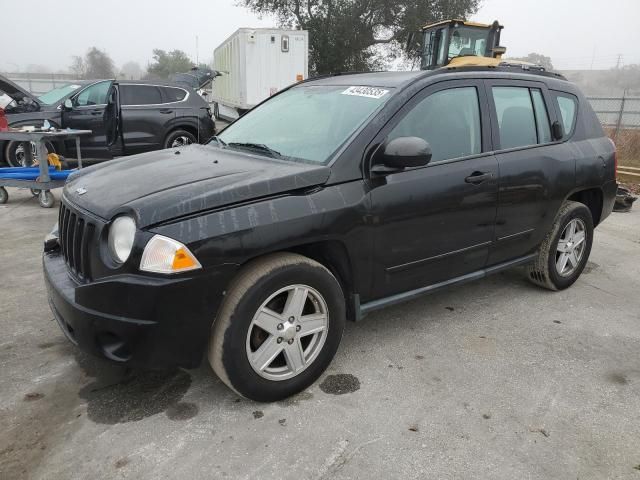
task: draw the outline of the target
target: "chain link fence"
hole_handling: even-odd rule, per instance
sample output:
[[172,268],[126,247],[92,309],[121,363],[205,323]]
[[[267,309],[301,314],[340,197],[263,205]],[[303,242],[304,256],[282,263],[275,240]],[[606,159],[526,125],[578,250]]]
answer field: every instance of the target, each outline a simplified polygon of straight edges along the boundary
[[624,180],[628,180],[637,183],[640,179],[640,97],[626,97],[589,97],[588,99],[608,135],[615,141],[618,154],[618,160],[620,168],[619,172]]
[[5,73],[4,76],[26,90],[35,95],[40,95],[58,87],[78,81],[77,76],[70,74],[62,74],[58,73],[54,74],[40,73]]
[[605,128],[612,128],[617,131],[621,129],[631,129],[640,128],[640,97],[589,97],[588,99],[592,107]]

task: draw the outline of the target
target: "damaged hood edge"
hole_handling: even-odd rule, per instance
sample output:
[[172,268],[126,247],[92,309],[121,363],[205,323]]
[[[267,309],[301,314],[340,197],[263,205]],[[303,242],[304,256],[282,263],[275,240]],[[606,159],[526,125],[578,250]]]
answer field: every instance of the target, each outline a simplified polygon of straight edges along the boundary
[[17,102],[24,101],[25,98],[27,98],[39,105],[42,103],[34,96],[24,89],[15,83],[0,74],[0,93],[4,93],[10,97]]

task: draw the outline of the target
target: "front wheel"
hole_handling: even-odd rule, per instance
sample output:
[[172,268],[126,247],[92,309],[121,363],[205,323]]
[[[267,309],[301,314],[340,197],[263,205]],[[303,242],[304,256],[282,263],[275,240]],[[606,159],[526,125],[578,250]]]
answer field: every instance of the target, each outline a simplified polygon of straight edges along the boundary
[[560,290],[568,288],[577,280],[587,263],[592,246],[594,229],[592,216],[590,210],[582,203],[566,201],[560,209],[553,225],[540,246],[534,263],[528,266],[527,272],[530,280],[538,285],[551,290]]
[[164,144],[164,148],[175,148],[189,145],[197,142],[195,135],[185,130],[175,130],[167,135]]
[[345,299],[339,282],[324,266],[304,256],[288,253],[270,255],[250,263],[243,268],[231,285],[213,327],[209,348],[209,361],[214,371],[227,385],[239,394],[252,400],[268,402],[282,399],[304,390],[322,374],[334,357],[341,339],[345,322]]

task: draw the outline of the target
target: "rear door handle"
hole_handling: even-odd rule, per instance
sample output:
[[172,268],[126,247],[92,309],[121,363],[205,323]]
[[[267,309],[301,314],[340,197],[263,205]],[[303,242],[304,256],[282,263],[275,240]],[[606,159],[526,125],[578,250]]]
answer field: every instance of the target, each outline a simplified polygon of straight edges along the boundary
[[98,116],[96,115],[101,115],[105,112],[102,110],[92,110],[91,113],[91,115]]
[[493,178],[493,173],[489,172],[485,172],[475,171],[469,176],[465,178],[465,182],[476,185],[482,183],[487,180]]
[[162,109],[164,110],[160,110],[160,113],[164,114],[168,114],[173,113],[173,110],[169,109]]

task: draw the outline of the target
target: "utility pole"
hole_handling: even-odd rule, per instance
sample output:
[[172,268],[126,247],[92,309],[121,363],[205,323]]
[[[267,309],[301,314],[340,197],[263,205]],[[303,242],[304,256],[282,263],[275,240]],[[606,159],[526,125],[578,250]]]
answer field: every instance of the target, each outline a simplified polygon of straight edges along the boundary
[[199,42],[198,35],[196,35],[196,66],[199,66]]
[[616,69],[620,69],[622,65],[622,59],[623,55],[622,54],[618,54],[616,66]]

